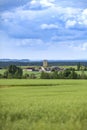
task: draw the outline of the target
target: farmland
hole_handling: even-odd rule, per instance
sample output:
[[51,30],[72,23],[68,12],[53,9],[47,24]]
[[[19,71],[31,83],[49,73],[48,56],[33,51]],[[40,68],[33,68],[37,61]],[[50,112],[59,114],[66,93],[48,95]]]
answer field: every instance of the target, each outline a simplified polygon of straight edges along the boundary
[[0,82],[0,130],[87,130],[87,81],[85,80],[42,80],[38,79],[32,80],[14,79],[1,79]]

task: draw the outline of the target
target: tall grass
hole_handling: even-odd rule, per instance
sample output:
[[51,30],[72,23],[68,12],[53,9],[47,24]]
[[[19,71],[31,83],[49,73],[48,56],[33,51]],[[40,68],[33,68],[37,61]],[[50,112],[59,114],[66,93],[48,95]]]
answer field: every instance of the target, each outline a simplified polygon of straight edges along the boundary
[[[87,130],[87,81],[85,80],[0,80],[0,85],[2,85],[2,88],[0,88],[0,130]],[[15,87],[11,87],[14,83]],[[3,87],[6,86],[6,83],[8,87]],[[42,86],[37,86],[40,84]],[[49,85],[52,84],[52,86]]]

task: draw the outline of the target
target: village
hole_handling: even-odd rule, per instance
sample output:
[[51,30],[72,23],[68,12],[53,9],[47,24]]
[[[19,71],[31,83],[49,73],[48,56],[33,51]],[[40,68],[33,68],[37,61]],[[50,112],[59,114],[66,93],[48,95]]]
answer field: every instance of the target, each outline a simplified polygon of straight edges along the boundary
[[65,70],[65,68],[61,68],[57,66],[49,66],[49,64],[47,60],[43,60],[43,65],[39,67],[37,67],[33,66],[24,68],[23,71],[26,71],[24,70],[31,72],[35,71],[40,72],[48,72],[49,73],[53,71],[61,71]]

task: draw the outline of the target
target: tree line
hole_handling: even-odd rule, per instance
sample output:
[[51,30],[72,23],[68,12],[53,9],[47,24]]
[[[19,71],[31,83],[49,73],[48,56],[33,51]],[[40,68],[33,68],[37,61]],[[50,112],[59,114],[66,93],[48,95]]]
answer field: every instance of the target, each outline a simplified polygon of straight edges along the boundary
[[82,70],[81,74],[79,74],[73,69],[74,70],[67,69],[66,70],[58,72],[59,71],[55,71],[50,73],[45,72],[41,72],[41,74],[40,78],[43,79],[87,79],[87,76],[84,72],[84,70]]
[[[82,72],[81,73],[80,75],[74,68],[63,69],[65,70],[59,71],[53,71],[49,73],[50,72],[46,72],[42,71],[40,75],[40,79],[87,79],[87,75],[85,74],[84,70],[87,69],[87,68],[82,69],[80,64],[77,65],[77,70]],[[33,79],[37,78],[35,74],[31,73],[33,74],[26,74],[28,73],[23,74],[23,69],[19,67],[18,67],[15,65],[10,65],[6,71],[5,70],[4,74],[0,74],[0,78],[5,78],[12,79],[16,78],[17,79],[24,79],[22,78],[27,79]]]
[[29,78],[32,79],[36,78],[35,74],[30,74],[30,75],[26,73],[23,75],[23,69],[19,67],[18,67],[15,65],[10,65],[6,71],[5,70],[4,74],[0,74],[0,78],[13,79],[20,79],[24,78],[25,79]]

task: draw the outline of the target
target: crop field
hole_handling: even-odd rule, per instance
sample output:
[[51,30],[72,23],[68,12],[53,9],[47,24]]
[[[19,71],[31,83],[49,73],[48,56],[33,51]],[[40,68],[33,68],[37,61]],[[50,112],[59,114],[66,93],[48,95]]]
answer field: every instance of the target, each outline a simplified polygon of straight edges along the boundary
[[87,130],[87,80],[43,80],[39,79],[31,80],[25,79],[27,80],[21,79],[1,79],[0,82],[0,130]]

